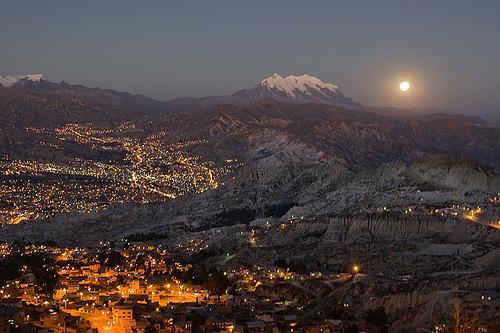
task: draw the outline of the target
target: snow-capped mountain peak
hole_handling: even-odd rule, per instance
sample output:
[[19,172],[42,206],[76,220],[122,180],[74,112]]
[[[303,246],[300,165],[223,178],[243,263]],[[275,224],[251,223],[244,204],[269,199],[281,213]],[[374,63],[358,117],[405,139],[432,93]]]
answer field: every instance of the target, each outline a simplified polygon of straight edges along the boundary
[[258,85],[251,89],[245,89],[238,91],[231,96],[242,102],[254,101],[265,98],[272,98],[281,101],[292,103],[309,103],[330,104],[353,109],[359,107],[359,105],[341,93],[338,87],[334,84],[324,82],[318,78],[308,74],[296,75],[291,75],[284,77],[277,73],[274,74],[262,80]]
[[292,97],[295,97],[298,92],[308,95],[312,95],[316,92],[326,96],[328,94],[324,90],[335,93],[336,95],[338,88],[336,85],[329,83],[325,83],[318,78],[307,74],[299,75],[300,76],[291,75],[284,77],[275,72],[273,75],[262,80],[260,84],[263,87],[270,89],[274,89],[283,92]]
[[42,74],[24,74],[20,75],[14,75],[0,76],[0,85],[4,87],[10,87],[16,84],[18,81],[23,80],[27,80],[35,82],[40,82],[38,81],[46,80],[46,77]]

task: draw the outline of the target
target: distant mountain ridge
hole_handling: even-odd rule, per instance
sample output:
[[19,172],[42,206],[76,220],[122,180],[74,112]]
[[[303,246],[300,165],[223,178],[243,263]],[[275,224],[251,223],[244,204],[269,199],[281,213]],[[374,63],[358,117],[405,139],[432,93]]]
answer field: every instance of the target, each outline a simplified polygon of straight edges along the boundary
[[[132,94],[109,89],[87,87],[79,84],[72,84],[62,81],[58,83],[50,81],[44,74],[25,74],[0,76],[0,86],[41,94],[61,95],[75,100],[96,102],[102,104],[106,104],[137,113],[148,114],[167,112],[183,112],[209,108],[220,104],[247,105],[262,99],[269,98],[288,103],[295,103],[300,104],[309,103],[326,104],[354,111],[363,111],[392,116],[411,116],[419,114],[445,113],[458,114],[463,113],[456,110],[425,108],[404,109],[393,107],[375,107],[363,106],[342,93],[337,85],[323,81],[318,78],[308,74],[281,76],[278,72],[261,80],[257,85],[252,88],[239,90],[229,95],[197,97],[182,97],[161,101],[139,94]],[[497,122],[499,118],[493,114],[484,114],[487,119]]]
[[24,81],[39,82],[43,80],[45,80],[45,76],[42,74],[22,74],[18,75],[14,75],[0,76],[0,86],[7,87],[11,87],[15,85],[20,81]]
[[409,163],[428,154],[448,154],[456,156],[465,156],[489,165],[500,166],[500,127],[486,124],[477,118],[460,115],[435,114],[400,117],[381,115],[369,112],[348,110],[330,105],[313,103],[302,104],[281,102],[269,97],[250,104],[239,106],[227,104],[196,111],[159,115],[151,126],[157,130],[168,128],[175,140],[200,140],[204,142],[196,148],[200,155],[206,156],[208,160],[222,160],[235,157],[252,165],[275,165],[297,161],[313,161],[336,160],[359,169],[398,159]]
[[17,156],[27,156],[43,147],[36,145],[33,134],[25,130],[30,127],[44,128],[54,128],[70,123],[92,123],[98,126],[109,127],[125,121],[129,121],[137,118],[138,114],[112,105],[102,104],[86,100],[75,100],[66,96],[34,93],[17,89],[0,87],[0,159],[2,155]]
[[[479,118],[459,115],[442,114],[392,113],[384,115],[363,107],[344,96],[336,85],[324,82],[309,75],[281,77],[278,73],[264,79],[253,89],[241,90],[232,95],[200,98],[184,98],[162,102],[140,95],[134,95],[107,89],[93,88],[65,83],[50,82],[42,75],[25,75],[2,77],[3,82],[9,82],[10,88],[0,87],[0,129],[4,129],[4,137],[15,139],[17,135],[11,129],[22,131],[28,127],[57,127],[69,123],[92,123],[97,126],[114,126],[120,122],[131,121],[149,132],[169,130],[172,140],[199,139],[208,143],[199,145],[200,154],[215,160],[235,157],[255,165],[269,165],[294,161],[313,161],[339,159],[360,168],[398,159],[410,162],[426,154],[447,154],[470,157],[486,164],[500,166],[500,127],[486,123]],[[12,150],[12,144],[5,144],[2,151],[7,153]]]
[[132,94],[125,92],[121,92],[110,89],[94,88],[90,88],[82,85],[72,84],[63,81],[59,83],[49,81],[42,73],[35,75],[18,75],[14,76],[0,77],[0,84],[5,87],[9,87],[33,93],[54,95],[67,97],[76,100],[94,102],[115,106],[133,112],[144,113],[161,112],[164,108],[162,103],[152,98],[137,94]]
[[304,74],[299,76],[291,75],[284,77],[275,72],[273,75],[262,80],[259,85],[251,89],[244,89],[237,92],[232,95],[233,98],[240,99],[246,101],[255,101],[264,98],[273,98],[277,100],[292,103],[309,103],[328,104],[338,106],[350,107],[359,106],[356,102],[342,94],[337,86],[331,83],[325,83],[318,78],[307,74]]
[[282,102],[302,104],[303,103],[315,103],[332,105],[349,109],[361,109],[362,105],[343,95],[337,85],[330,83],[326,83],[318,78],[307,74],[297,75],[291,75],[284,77],[277,73],[274,74],[264,79],[254,87],[249,89],[241,89],[230,95],[222,96],[213,96],[197,98],[188,97],[178,98],[163,102],[169,111],[189,111],[202,108],[206,108],[214,106],[218,104],[226,104],[243,105],[258,101],[262,99],[271,98]]
[[199,97],[185,97],[177,98],[163,102],[143,95],[117,91],[110,89],[92,88],[77,84],[71,84],[64,81],[58,83],[50,81],[42,74],[31,74],[0,76],[0,85],[30,92],[65,96],[75,99],[96,102],[115,106],[132,111],[149,113],[162,112],[190,111],[203,108],[211,107],[218,104],[227,104],[242,105],[255,102],[261,99],[270,98],[289,103],[312,103],[327,104],[352,109],[358,109],[362,106],[341,93],[337,85],[323,82],[318,78],[308,74],[283,76],[275,72],[274,74],[264,79],[254,87],[249,89],[241,89],[230,95]]
[[36,94],[21,90],[0,87],[0,128],[22,128],[35,126],[36,127],[54,127],[61,126],[67,123],[81,123],[90,122],[102,125],[109,125],[137,117],[136,113],[121,109],[117,107],[90,101],[69,99],[63,96],[44,94]]

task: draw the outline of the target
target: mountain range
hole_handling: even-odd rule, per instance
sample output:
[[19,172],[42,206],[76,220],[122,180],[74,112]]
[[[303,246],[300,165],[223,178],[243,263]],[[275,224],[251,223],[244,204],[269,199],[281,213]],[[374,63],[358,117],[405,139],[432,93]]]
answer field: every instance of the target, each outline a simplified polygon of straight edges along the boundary
[[[251,267],[277,267],[304,274],[305,279],[292,279],[290,299],[297,299],[297,290],[303,288],[317,299],[314,312],[326,312],[348,300],[351,314],[357,305],[362,313],[373,304],[398,320],[392,327],[420,327],[421,318],[435,319],[440,300],[450,300],[451,290],[476,303],[487,290],[498,290],[500,285],[498,232],[500,180],[500,128],[479,118],[456,114],[411,112],[407,110],[366,108],[343,95],[337,86],[307,75],[281,77],[276,73],[250,89],[242,89],[231,95],[158,101],[147,97],[109,90],[48,81],[42,74],[0,77],[0,127],[0,218],[0,243],[39,243],[51,247],[96,248],[104,252],[110,243],[153,244],[195,267],[213,267],[225,272]],[[279,292],[270,291],[266,281],[254,290],[260,297],[282,300],[287,281],[278,281]],[[344,279],[354,262],[363,270]],[[327,279],[305,277],[312,272],[321,272]],[[489,318],[499,315],[487,310]],[[311,303],[306,298],[297,305]]]
[[59,83],[49,81],[43,74],[13,75],[0,77],[0,85],[34,93],[59,95],[74,99],[96,102],[115,106],[129,110],[145,113],[183,111],[190,111],[196,109],[204,108],[219,104],[230,104],[241,105],[265,98],[273,98],[280,101],[292,103],[310,103],[329,104],[349,108],[357,108],[361,106],[342,94],[336,85],[324,82],[317,78],[306,74],[298,76],[291,75],[284,78],[276,73],[264,79],[253,88],[240,90],[231,95],[202,97],[201,98],[187,97],[177,98],[163,102],[141,95],[115,91],[110,89],[92,88],[68,83],[63,81]]
[[132,94],[125,92],[121,92],[109,89],[91,88],[76,84],[70,84],[63,81],[58,83],[47,80],[43,74],[36,75],[20,75],[0,77],[0,84],[5,87],[9,87],[31,93],[61,96],[73,100],[92,102],[115,106],[129,111],[141,113],[158,112],[163,111],[162,103],[152,98],[137,94]]
[[363,111],[348,110],[331,105],[310,103],[304,104],[282,102],[270,98],[244,105],[224,104],[201,110],[177,113],[167,113],[157,117],[153,124],[146,125],[156,130],[168,129],[176,140],[202,140],[195,151],[211,160],[225,159],[235,157],[252,165],[269,166],[297,161],[324,161],[336,160],[358,168],[373,167],[382,163],[394,160],[413,161],[427,154],[448,154],[468,157],[490,165],[500,166],[500,127],[487,124],[478,118],[459,115],[439,114],[417,115],[403,117],[389,116]]
[[182,98],[161,102],[145,96],[98,88],[90,88],[64,82],[56,83],[49,81],[42,75],[21,75],[0,77],[0,82],[5,88],[0,87],[0,135],[4,144],[0,145],[0,154],[9,154],[15,148],[18,153],[23,151],[23,142],[32,141],[23,129],[30,126],[57,127],[69,123],[87,123],[107,127],[126,121],[132,121],[148,135],[167,129],[171,134],[168,140],[195,139],[201,142],[195,149],[207,159],[224,159],[236,157],[249,164],[264,165],[297,161],[337,160],[361,169],[397,159],[410,162],[429,154],[448,154],[468,157],[493,166],[500,166],[500,127],[486,123],[479,118],[453,114],[439,113],[426,114],[393,112],[373,112],[343,95],[337,86],[309,75],[283,77],[275,73],[250,89],[242,89],[231,95],[199,98]]

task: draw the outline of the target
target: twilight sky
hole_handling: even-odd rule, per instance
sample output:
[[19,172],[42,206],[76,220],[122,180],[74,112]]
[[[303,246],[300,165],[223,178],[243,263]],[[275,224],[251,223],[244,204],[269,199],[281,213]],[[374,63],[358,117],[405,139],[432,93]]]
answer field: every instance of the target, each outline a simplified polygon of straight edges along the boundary
[[[253,87],[258,81],[274,72],[284,75],[308,73],[337,84],[346,95],[366,105],[429,106],[466,110],[500,115],[500,1],[441,0],[437,1],[272,1],[132,1],[120,0],[90,1],[15,0],[0,3],[0,75],[24,73],[45,73],[51,81],[65,81],[145,94],[163,100],[175,97],[229,94],[241,88]],[[405,96],[398,91],[398,83],[404,78],[412,83],[412,89]]]

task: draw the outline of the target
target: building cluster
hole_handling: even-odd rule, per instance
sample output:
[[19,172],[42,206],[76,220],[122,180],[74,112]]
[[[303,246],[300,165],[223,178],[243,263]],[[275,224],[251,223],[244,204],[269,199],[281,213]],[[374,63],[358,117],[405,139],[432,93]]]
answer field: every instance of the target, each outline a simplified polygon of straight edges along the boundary
[[61,128],[53,129],[27,129],[42,137],[40,144],[51,149],[62,149],[61,155],[66,151],[81,150],[80,157],[69,156],[52,163],[4,158],[0,162],[0,223],[14,224],[26,220],[34,220],[48,218],[57,213],[98,211],[114,203],[136,202],[140,203],[159,202],[191,193],[200,193],[218,187],[223,177],[231,171],[234,162],[219,165],[202,161],[190,152],[190,148],[200,143],[196,141],[168,143],[166,131],[143,138],[135,137],[134,126],[124,124],[115,129],[103,129],[81,124],[69,124]]
[[416,205],[401,207],[397,206],[393,207],[389,206],[379,207],[368,213],[387,214],[397,214],[401,216],[416,217],[434,217],[443,218],[449,220],[465,220],[491,226],[496,228],[500,228],[500,221],[496,219],[500,210],[500,196],[492,196],[483,202],[477,203],[461,203],[455,202],[437,205],[423,203]]
[[[317,273],[301,275],[279,267],[262,267],[231,269],[219,273],[219,282],[210,280],[213,273],[208,273],[207,280],[195,285],[192,264],[186,264],[176,260],[172,254],[158,246],[120,242],[120,245],[105,243],[95,249],[63,248],[41,245],[1,245],[2,264],[7,263],[10,257],[41,257],[38,269],[28,265],[15,268],[15,279],[2,279],[0,290],[0,332],[96,332],[219,332],[271,332],[351,332],[355,332],[354,323],[341,318],[322,319],[318,321],[303,321],[305,310],[313,304],[309,301],[288,301],[260,293],[257,287],[278,285],[282,283],[296,284],[309,279],[327,279],[331,277]],[[50,276],[40,277],[40,270]],[[52,282],[53,288],[45,287]],[[220,279],[225,281],[222,285]]]

